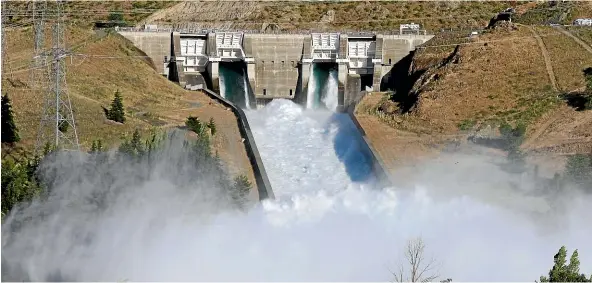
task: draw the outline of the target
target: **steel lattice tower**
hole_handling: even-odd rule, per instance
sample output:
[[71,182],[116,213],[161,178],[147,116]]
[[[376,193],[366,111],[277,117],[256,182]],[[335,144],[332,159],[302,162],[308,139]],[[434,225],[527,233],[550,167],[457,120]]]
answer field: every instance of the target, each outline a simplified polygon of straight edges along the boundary
[[8,71],[10,77],[12,78],[12,73],[10,70],[7,70],[7,67],[10,68],[10,66],[8,63],[9,58],[8,55],[6,45],[5,32],[7,20],[6,11],[5,6],[6,8],[6,3],[1,3],[1,36],[0,34],[1,40],[1,52],[2,58],[1,56],[2,64],[1,66],[2,70],[2,75],[5,75],[7,71]]
[[77,131],[70,99],[67,89],[66,78],[65,58],[69,55],[65,45],[64,25],[61,10],[62,0],[56,0],[56,20],[53,26],[52,47],[49,56],[50,71],[48,85],[46,89],[45,102],[40,124],[36,147],[39,150],[48,143],[60,149],[70,149],[79,150],[79,145]]
[[47,0],[34,0],[31,4],[31,10],[34,23],[34,52],[33,59],[31,63],[31,68],[29,80],[30,89],[44,89],[43,83],[47,81],[47,68],[45,68],[47,64],[47,55],[44,50],[45,46],[45,27],[47,4]]

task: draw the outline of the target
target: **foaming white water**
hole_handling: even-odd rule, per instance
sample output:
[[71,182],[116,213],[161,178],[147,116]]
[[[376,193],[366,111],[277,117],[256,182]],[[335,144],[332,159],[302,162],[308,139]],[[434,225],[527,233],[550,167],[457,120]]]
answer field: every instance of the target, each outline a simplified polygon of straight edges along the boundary
[[246,69],[245,72],[243,74],[243,88],[245,99],[246,109],[251,109],[250,97],[249,92],[249,82],[247,78]]
[[328,193],[345,190],[350,187],[359,187],[372,180],[371,165],[371,160],[364,154],[360,135],[347,114],[330,112],[325,110],[309,111],[288,100],[277,99],[272,101],[263,110],[246,112],[256,142],[276,196],[294,198],[304,194]]
[[[193,184],[191,190],[178,188],[159,171],[149,174],[150,181],[138,187],[126,186],[129,177],[123,167],[115,187],[109,189],[87,181],[70,181],[52,192],[56,199],[43,205],[54,208],[40,223],[26,224],[6,242],[8,224],[3,224],[2,257],[14,263],[19,263],[34,281],[45,281],[57,272],[62,278],[57,281],[258,281],[386,281],[392,279],[389,269],[396,270],[408,239],[419,235],[425,240],[427,256],[433,256],[440,262],[439,275],[457,281],[531,281],[548,272],[553,263],[553,256],[561,245],[580,250],[581,272],[591,273],[592,253],[589,196],[568,195],[569,206],[540,215],[532,212],[549,210],[548,200],[542,196],[525,196],[504,182],[510,176],[476,157],[460,159],[460,169],[454,169],[458,162],[425,167],[425,180],[418,180],[412,190],[368,190],[362,182],[354,182],[342,160],[361,160],[353,155],[355,146],[346,143],[356,136],[338,128],[346,122],[324,112],[303,111],[289,101],[274,101],[261,111],[246,111],[278,200],[265,202],[247,212],[204,216],[203,208],[216,205],[200,197],[201,193],[213,191],[210,184]],[[78,200],[89,193],[106,190],[119,192],[99,214],[93,207],[83,206]],[[521,201],[504,206],[488,200],[496,194]],[[475,197],[490,189],[483,184],[495,184],[494,189],[486,198]],[[538,209],[531,208],[528,203],[537,203]],[[338,144],[331,153],[332,140]],[[31,207],[28,213],[40,207]]]
[[221,75],[219,77],[219,85],[220,93],[223,98],[227,99],[226,90],[225,80],[225,76]]
[[314,64],[310,64],[310,74],[308,83],[307,88],[307,98],[306,107],[307,109],[311,109],[315,108],[316,88],[317,88],[316,81],[316,77],[315,68]]
[[324,96],[322,101],[329,110],[334,111],[337,109],[338,103],[338,74],[337,70],[333,70],[329,72],[329,76],[323,90]]

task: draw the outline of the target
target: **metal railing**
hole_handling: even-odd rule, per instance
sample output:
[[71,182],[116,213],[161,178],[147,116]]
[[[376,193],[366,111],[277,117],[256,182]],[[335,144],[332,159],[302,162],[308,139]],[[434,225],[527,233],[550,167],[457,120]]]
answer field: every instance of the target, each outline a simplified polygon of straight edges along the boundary
[[388,35],[417,36],[422,36],[427,35],[427,30],[422,30],[418,33],[401,34],[399,30],[374,31],[362,30],[356,30],[346,29],[329,31],[331,30],[318,30],[314,29],[304,30],[260,30],[238,29],[211,28],[207,29],[199,28],[162,27],[159,27],[155,29],[146,29],[143,27],[115,27],[116,31],[131,32],[176,32],[188,34],[204,34],[220,32],[239,32],[245,34],[292,34],[309,35],[313,33],[336,33],[345,34],[351,36],[365,36],[370,37],[378,34],[383,35]]

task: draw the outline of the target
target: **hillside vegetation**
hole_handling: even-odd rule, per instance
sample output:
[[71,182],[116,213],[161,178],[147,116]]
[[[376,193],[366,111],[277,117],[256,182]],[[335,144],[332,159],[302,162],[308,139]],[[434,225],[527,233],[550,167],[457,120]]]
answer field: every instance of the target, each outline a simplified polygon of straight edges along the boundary
[[[407,75],[412,82],[407,88],[399,86],[372,106],[365,103],[365,112],[376,114],[384,122],[397,129],[434,136],[459,135],[476,135],[490,137],[499,136],[497,128],[502,125],[526,128],[526,143],[522,146],[527,150],[564,153],[589,153],[592,149],[592,111],[578,111],[561,98],[561,94],[585,89],[584,68],[592,66],[592,55],[572,39],[551,27],[535,27],[549,56],[551,64],[546,66],[541,47],[534,36],[530,27],[503,22],[474,39],[466,39],[459,45],[442,46],[450,39],[450,35],[438,35],[413,55],[411,71]],[[560,87],[557,91],[553,89],[550,79],[552,74]]]
[[[89,29],[71,27],[67,33],[67,41],[77,55],[66,60],[68,93],[71,98],[81,145],[84,149],[90,149],[93,141],[100,139],[105,147],[110,148],[119,144],[124,136],[129,136],[138,128],[144,135],[156,128],[169,128],[182,127],[187,117],[194,116],[205,122],[214,117],[218,130],[212,142],[214,151],[218,152],[232,175],[245,174],[254,184],[254,178],[238,128],[236,118],[232,112],[202,93],[184,90],[160,75],[154,70],[153,63],[129,41],[116,33],[95,32]],[[34,146],[44,101],[43,93],[28,88],[28,64],[32,54],[32,29],[28,28],[6,30],[8,65],[13,74],[3,73],[2,92],[8,94],[12,101],[16,124],[20,131],[21,141],[15,149],[30,151]],[[108,108],[117,90],[121,93],[127,120],[122,124],[107,120],[102,107]],[[7,148],[3,144],[3,156]]]
[[420,24],[429,30],[437,31],[443,28],[459,28],[483,26],[496,13],[510,6],[509,2],[503,2],[494,1],[490,2],[458,1],[436,2],[362,1],[305,3],[293,1],[264,1],[258,2],[224,1],[222,2],[183,2],[155,14],[147,18],[146,22],[156,22],[206,28],[212,27],[223,28],[234,28],[259,29],[272,28],[282,30],[336,30],[343,31],[372,30],[377,31],[398,30],[399,24],[413,22]]

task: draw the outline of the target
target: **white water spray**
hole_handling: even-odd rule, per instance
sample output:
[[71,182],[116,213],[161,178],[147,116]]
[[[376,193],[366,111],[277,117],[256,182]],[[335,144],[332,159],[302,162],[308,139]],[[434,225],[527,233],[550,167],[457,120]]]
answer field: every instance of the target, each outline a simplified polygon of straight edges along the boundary
[[247,74],[245,69],[245,73],[243,73],[243,88],[245,99],[245,108],[247,109],[251,109],[250,97],[249,92],[249,82],[247,78]]
[[228,99],[226,93],[226,88],[224,75],[219,75],[219,84],[220,94],[223,98]]
[[329,110],[334,111],[337,109],[338,103],[338,74],[337,70],[332,70],[329,72],[329,76],[323,90],[324,95],[322,100],[325,105]]
[[311,109],[315,108],[315,106],[316,100],[315,102],[316,94],[316,87],[317,89],[316,82],[316,76],[315,69],[316,69],[314,64],[310,64],[310,74],[307,89],[307,98],[306,107],[307,109]]
[[[451,278],[455,281],[531,281],[547,273],[553,262],[553,256],[561,245],[566,245],[570,252],[578,248],[582,272],[590,275],[592,263],[592,235],[590,196],[561,193],[569,202],[561,209],[552,209],[549,204],[561,204],[556,196],[528,195],[513,187],[514,178],[486,159],[475,155],[459,156],[419,165],[416,170],[419,176],[410,190],[367,190],[368,180],[354,174],[363,170],[364,159],[356,156],[355,133],[348,132],[348,123],[327,112],[310,113],[289,101],[275,100],[260,111],[248,111],[247,115],[278,200],[265,202],[245,213],[229,213],[213,216],[204,212],[205,207],[216,205],[201,195],[212,191],[212,185],[196,183],[180,189],[165,177],[170,164],[158,163],[148,182],[138,186],[130,186],[129,167],[122,166],[114,187],[104,188],[99,179],[85,176],[95,172],[70,172],[75,178],[64,178],[63,183],[54,188],[49,202],[35,204],[23,212],[25,217],[37,211],[46,211],[44,218],[25,223],[17,230],[11,231],[9,218],[3,225],[2,257],[13,264],[18,264],[32,281],[47,281],[58,274],[67,281],[386,281],[393,280],[390,270],[396,270],[402,261],[406,241],[412,237],[423,236],[427,256],[434,256],[441,264],[438,269],[441,279]],[[95,207],[79,200],[100,192],[114,194],[102,212],[97,212]],[[62,164],[56,162],[54,169],[59,170]]]

